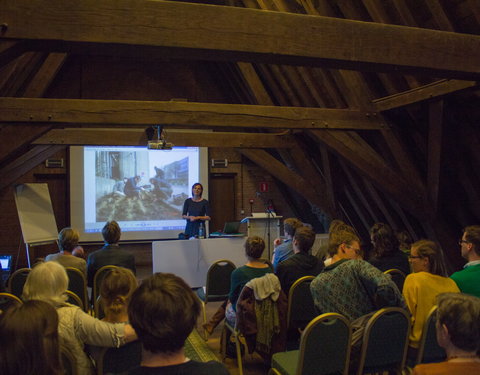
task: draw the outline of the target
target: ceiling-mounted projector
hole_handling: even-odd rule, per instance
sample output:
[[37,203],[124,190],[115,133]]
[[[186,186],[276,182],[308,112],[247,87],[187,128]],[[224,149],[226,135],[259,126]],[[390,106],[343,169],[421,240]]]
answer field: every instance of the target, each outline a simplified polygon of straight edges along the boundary
[[147,146],[148,149],[157,150],[172,150],[172,149],[174,145],[171,143],[165,141],[159,140],[161,141],[155,140],[151,140],[153,141],[148,141]]

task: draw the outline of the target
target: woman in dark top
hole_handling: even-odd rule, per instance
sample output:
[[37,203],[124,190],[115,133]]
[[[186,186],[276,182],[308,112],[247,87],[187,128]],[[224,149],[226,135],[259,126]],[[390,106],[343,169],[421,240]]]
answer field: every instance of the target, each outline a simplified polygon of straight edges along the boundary
[[188,198],[184,203],[182,217],[187,220],[185,231],[185,234],[187,238],[198,235],[199,233],[200,224],[205,222],[205,220],[210,220],[210,209],[209,205],[208,200],[202,198],[203,186],[199,183],[195,183],[192,187],[192,198]]
[[373,257],[368,261],[374,266],[384,272],[389,269],[395,268],[406,274],[410,274],[410,267],[407,256],[399,248],[398,241],[393,231],[389,225],[382,223],[375,223],[370,230],[370,236],[374,252]]

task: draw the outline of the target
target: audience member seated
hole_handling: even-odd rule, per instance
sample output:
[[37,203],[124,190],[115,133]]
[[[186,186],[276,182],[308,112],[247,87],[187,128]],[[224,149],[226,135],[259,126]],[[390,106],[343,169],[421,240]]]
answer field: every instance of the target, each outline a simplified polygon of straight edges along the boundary
[[263,276],[267,273],[271,273],[274,271],[264,261],[260,260],[261,257],[265,248],[265,242],[260,236],[247,237],[244,245],[246,256],[248,261],[245,265],[234,270],[231,275],[231,285],[228,300],[223,303],[209,321],[208,323],[202,325],[203,327],[210,335],[216,326],[229,314],[231,321],[235,322],[236,304],[237,300],[241,291],[247,282],[254,278]]
[[438,303],[436,331],[438,344],[445,349],[447,356],[447,360],[441,363],[421,364],[416,366],[413,371],[413,375],[459,375],[480,374],[480,359],[477,354],[480,348],[480,299],[476,297],[463,294],[447,294],[438,295]]
[[[329,237],[327,247],[327,252],[326,259],[324,259],[324,263],[325,267],[326,267],[332,264],[332,256],[336,253],[337,249],[338,239],[338,233],[348,232],[358,237],[358,236],[354,228],[346,224],[340,220],[333,220],[330,225],[329,230]],[[363,252],[361,248],[357,255],[357,259],[363,259]]]
[[303,223],[299,220],[295,218],[288,218],[284,220],[284,232],[286,239],[276,238],[274,241],[274,250],[272,259],[272,263],[275,271],[278,264],[293,255],[293,248],[292,239],[294,235],[297,228],[303,226]]
[[51,254],[46,256],[45,261],[55,261],[59,263],[65,267],[72,267],[78,269],[86,276],[86,264],[85,260],[79,257],[73,255],[73,251],[78,247],[79,235],[78,231],[74,229],[68,227],[61,230],[58,236],[58,243],[60,251],[59,253]]
[[45,301],[36,300],[26,302],[13,307],[3,313],[0,319],[0,335],[2,343],[0,347],[0,374],[5,375],[59,375],[63,374],[60,358],[58,335],[58,316],[54,308]]
[[462,238],[459,242],[462,257],[468,261],[463,270],[454,273],[450,276],[456,283],[461,291],[461,292],[480,297],[480,228],[479,224],[474,226],[469,226],[465,228]]
[[108,221],[102,229],[102,233],[105,243],[104,247],[88,255],[87,262],[88,286],[93,287],[93,282],[95,274],[102,266],[113,265],[130,269],[136,275],[135,259],[133,254],[123,249],[121,249],[118,243],[120,239],[121,233],[120,227],[116,221]]
[[112,324],[100,321],[85,313],[78,307],[65,302],[67,298],[65,294],[68,286],[68,277],[63,266],[55,262],[47,262],[36,265],[29,274],[25,284],[22,297],[25,301],[34,300],[43,300],[52,305],[57,311],[59,318],[58,330],[62,345],[68,348],[75,357],[77,371],[79,375],[93,375],[93,364],[84,352],[84,344],[108,347],[118,347],[137,338],[135,332],[129,324]]
[[411,244],[413,243],[412,238],[407,230],[402,230],[402,231],[396,232],[396,236],[399,243],[399,249],[408,256],[410,254]]
[[316,276],[321,272],[324,267],[323,261],[314,256],[309,254],[315,240],[315,232],[310,228],[304,226],[297,229],[293,238],[293,243],[294,255],[282,262],[277,267],[276,274],[280,281],[282,289],[288,297],[288,295],[290,288],[295,281],[304,276]]
[[105,317],[101,320],[113,323],[128,323],[128,306],[132,293],[134,292],[138,285],[136,278],[132,271],[122,267],[118,267],[120,268],[111,270],[104,278],[100,287],[101,304]]
[[229,375],[224,365],[216,361],[200,362],[188,359],[184,352],[184,345],[187,338],[194,328],[200,311],[200,304],[197,297],[182,279],[172,274],[157,273],[143,281],[132,296],[129,311],[130,322],[135,329],[143,346],[141,366],[129,372],[130,375],[154,374],[203,375]]
[[437,295],[441,293],[454,292],[460,292],[454,281],[446,277],[446,270],[441,250],[435,242],[428,240],[421,240],[412,244],[409,260],[412,268],[412,272],[405,280],[403,290],[403,294],[409,309],[412,315],[412,328],[409,340],[409,358],[415,358],[417,351],[423,327],[429,312],[435,304]]
[[382,223],[375,223],[370,230],[370,237],[374,252],[373,257],[368,261],[374,266],[383,272],[384,272],[390,269],[397,269],[401,271],[406,275],[410,273],[410,268],[407,255],[402,252],[399,248],[399,244],[397,238],[389,225]]

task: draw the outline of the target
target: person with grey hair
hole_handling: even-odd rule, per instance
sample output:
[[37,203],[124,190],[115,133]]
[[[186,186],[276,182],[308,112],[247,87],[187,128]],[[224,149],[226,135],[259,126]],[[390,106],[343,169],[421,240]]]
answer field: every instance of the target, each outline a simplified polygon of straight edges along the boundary
[[480,359],[477,352],[480,348],[480,299],[476,297],[457,293],[445,293],[438,296],[437,301],[438,306],[436,328],[437,341],[440,346],[445,349],[447,356],[447,360],[439,363],[423,364],[417,365],[413,371],[413,375],[455,375],[476,374],[480,374]]
[[79,235],[78,230],[68,227],[62,229],[58,235],[58,240],[59,252],[54,254],[50,254],[46,256],[45,261],[55,261],[59,263],[65,267],[72,267],[78,269],[86,276],[86,261],[80,257],[74,256],[74,252],[78,247]]
[[44,262],[35,266],[29,274],[25,284],[22,297],[25,301],[32,300],[42,300],[47,302],[55,308],[58,314],[59,320],[58,330],[61,343],[71,351],[75,357],[76,372],[80,375],[92,375],[94,371],[92,363],[84,351],[85,344],[107,347],[118,347],[137,338],[134,329],[128,324],[112,324],[100,321],[86,313],[79,308],[66,302],[66,293],[68,285],[68,277],[63,266],[55,262]]

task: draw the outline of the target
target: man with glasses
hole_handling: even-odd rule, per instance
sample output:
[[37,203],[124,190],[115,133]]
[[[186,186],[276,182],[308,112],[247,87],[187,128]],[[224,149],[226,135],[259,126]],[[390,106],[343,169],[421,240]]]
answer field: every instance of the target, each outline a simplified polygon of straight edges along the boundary
[[475,225],[473,226],[469,226],[464,229],[464,232],[459,244],[461,248],[461,256],[467,260],[463,270],[454,273],[450,276],[456,283],[461,291],[461,292],[480,297],[480,225]]
[[325,268],[311,283],[311,290],[315,305],[319,313],[336,312],[343,315],[352,321],[366,315],[383,307],[396,306],[406,308],[402,295],[390,277],[379,270],[361,258],[360,240],[356,235],[342,230],[332,238],[332,248],[337,248],[332,258],[332,264]]

